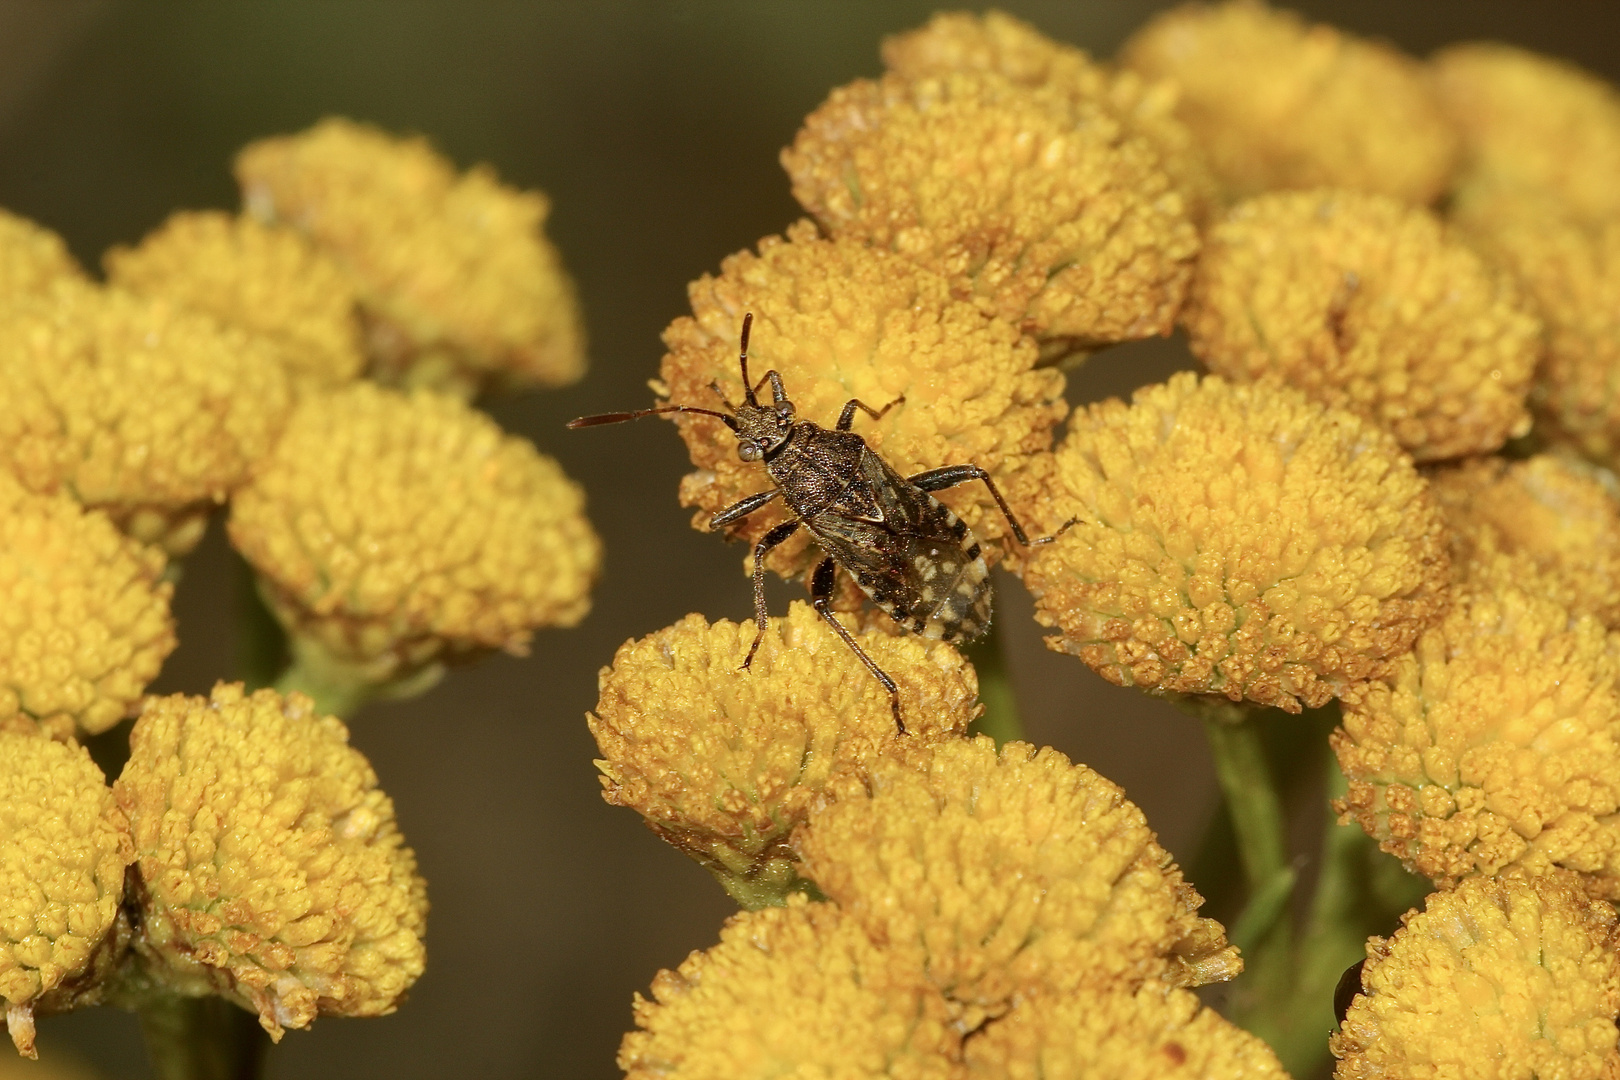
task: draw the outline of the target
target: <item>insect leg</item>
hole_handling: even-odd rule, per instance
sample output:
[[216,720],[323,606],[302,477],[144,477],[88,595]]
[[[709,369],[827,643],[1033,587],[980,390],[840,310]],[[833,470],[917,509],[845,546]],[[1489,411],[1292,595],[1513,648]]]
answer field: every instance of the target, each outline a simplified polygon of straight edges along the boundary
[[828,556],[818,565],[813,575],[811,592],[813,606],[881,684],[889,694],[894,718],[900,735],[906,734],[907,730],[901,716],[900,701],[897,686],[891,677],[879,667],[854,639],[850,633],[835,616],[830,607],[836,569],[836,562]]
[[982,480],[996,501],[1018,540],[1023,546],[1035,546],[1050,543],[1060,536],[1077,522],[1079,518],[1071,518],[1050,536],[1030,540],[992,479],[981,467],[971,464],[964,464],[928,470],[908,478],[909,482],[924,491],[934,492],[975,480]]
[[880,410],[875,410],[858,399],[850,399],[844,406],[836,426],[837,431],[849,431],[852,426],[856,408],[864,411],[875,420],[879,420],[896,405],[903,403],[906,398],[902,395],[892,400]]
[[746,497],[716,513],[710,522],[710,528],[718,530],[755,512],[780,494],[780,489],[773,489],[769,491],[757,493]]
[[753,554],[753,587],[755,610],[756,634],[741,668],[745,670],[749,668],[766,631],[768,623],[764,591],[765,555],[772,549],[790,537],[800,526],[800,522],[795,519],[781,523],[770,530],[756,543]]

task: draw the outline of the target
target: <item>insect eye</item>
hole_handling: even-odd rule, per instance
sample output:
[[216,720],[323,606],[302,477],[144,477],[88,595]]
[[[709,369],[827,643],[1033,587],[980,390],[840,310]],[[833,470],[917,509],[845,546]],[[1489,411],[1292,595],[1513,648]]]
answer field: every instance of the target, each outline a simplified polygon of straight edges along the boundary
[[751,462],[759,460],[762,456],[762,451],[758,444],[750,441],[741,442],[738,449],[739,458],[744,461]]

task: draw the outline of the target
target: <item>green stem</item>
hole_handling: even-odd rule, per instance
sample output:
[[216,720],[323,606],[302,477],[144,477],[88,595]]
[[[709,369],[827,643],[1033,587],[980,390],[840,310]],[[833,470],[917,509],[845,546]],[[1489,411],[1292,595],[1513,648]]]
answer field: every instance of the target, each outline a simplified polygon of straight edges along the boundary
[[149,997],[141,1005],[138,1014],[156,1080],[258,1080],[269,1040],[255,1016],[218,997],[187,997],[166,994]]
[[237,601],[239,636],[238,651],[238,669],[248,691],[273,685],[288,665],[289,657],[287,637],[260,594],[255,573],[249,564],[237,556]]
[[997,626],[993,623],[990,632],[983,638],[962,650],[975,668],[983,714],[969,727],[969,734],[985,734],[993,739],[998,748],[1009,741],[1023,739],[1024,732],[1011,679],[1006,664],[1005,649]]

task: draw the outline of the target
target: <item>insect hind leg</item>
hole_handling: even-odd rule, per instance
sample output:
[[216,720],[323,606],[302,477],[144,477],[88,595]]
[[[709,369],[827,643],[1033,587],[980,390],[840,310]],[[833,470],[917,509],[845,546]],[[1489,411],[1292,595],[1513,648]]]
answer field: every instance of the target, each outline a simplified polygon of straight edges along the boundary
[[894,718],[899,734],[908,734],[902,718],[898,688],[893,679],[863,650],[850,633],[836,617],[830,607],[837,564],[829,556],[817,565],[812,581],[812,604],[815,609],[883,686],[889,695]]
[[1005,499],[987,472],[977,465],[965,464],[943,467],[925,471],[908,478],[908,482],[927,492],[939,491],[975,480],[982,480],[991,493],[1020,544],[1027,547],[1051,543],[1079,521],[1078,517],[1072,518],[1057,529],[1052,535],[1030,540]]

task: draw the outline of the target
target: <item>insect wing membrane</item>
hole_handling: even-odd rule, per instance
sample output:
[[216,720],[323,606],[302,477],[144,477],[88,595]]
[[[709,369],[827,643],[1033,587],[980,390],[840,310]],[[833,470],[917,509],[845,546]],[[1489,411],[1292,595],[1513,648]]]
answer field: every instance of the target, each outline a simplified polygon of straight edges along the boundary
[[991,612],[991,593],[988,572],[977,542],[963,522],[938,500],[903,479],[875,454],[868,453],[862,463],[869,494],[883,512],[881,522],[832,510],[805,521],[826,552],[854,577],[858,586],[881,608],[907,629],[925,637],[964,642],[975,639],[988,629]]

